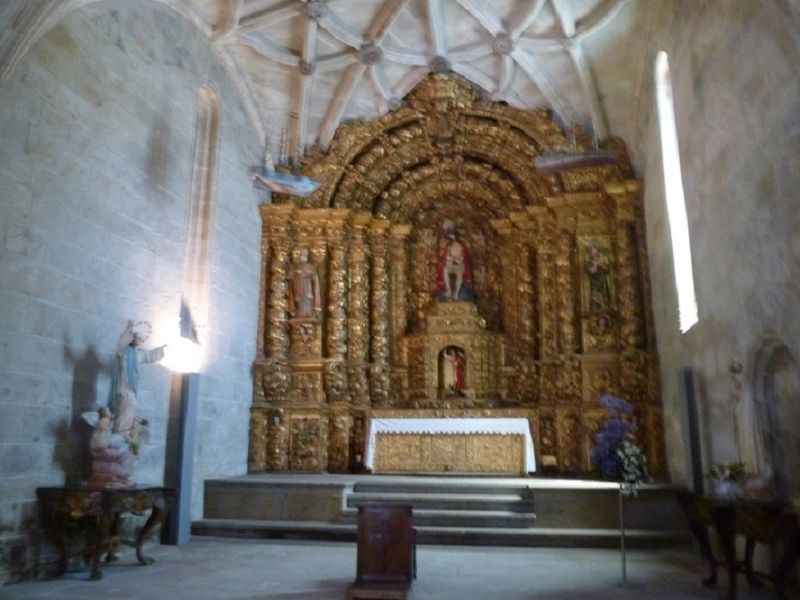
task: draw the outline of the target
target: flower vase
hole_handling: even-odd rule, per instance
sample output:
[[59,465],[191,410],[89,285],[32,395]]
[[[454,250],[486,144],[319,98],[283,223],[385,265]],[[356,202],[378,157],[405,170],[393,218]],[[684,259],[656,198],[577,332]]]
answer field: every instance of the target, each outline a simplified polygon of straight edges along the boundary
[[742,493],[742,489],[738,482],[730,480],[714,480],[713,483],[714,495],[717,499],[729,501],[735,500],[741,497]]

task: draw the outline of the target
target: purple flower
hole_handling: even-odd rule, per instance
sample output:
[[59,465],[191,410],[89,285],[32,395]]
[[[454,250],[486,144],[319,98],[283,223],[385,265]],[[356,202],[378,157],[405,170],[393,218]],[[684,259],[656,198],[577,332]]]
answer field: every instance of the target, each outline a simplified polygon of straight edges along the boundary
[[595,435],[595,444],[590,453],[590,460],[602,474],[608,477],[618,479],[624,474],[623,462],[618,452],[626,440],[630,440],[637,429],[635,423],[623,419],[623,415],[631,415],[633,411],[632,404],[608,394],[601,397],[598,401],[607,409],[608,417],[604,422],[602,427]]

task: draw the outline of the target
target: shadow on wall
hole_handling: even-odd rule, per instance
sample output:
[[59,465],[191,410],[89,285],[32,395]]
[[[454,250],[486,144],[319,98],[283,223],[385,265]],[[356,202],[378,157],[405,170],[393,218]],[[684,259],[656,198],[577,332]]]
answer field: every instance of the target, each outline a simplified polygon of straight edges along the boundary
[[[170,149],[172,133],[169,114],[156,113],[149,131],[146,144],[147,152],[145,169],[150,187],[153,191],[157,186],[168,188],[168,182],[170,171],[172,167],[172,158]],[[165,106],[165,110],[169,111],[169,107]],[[161,197],[162,193],[155,196]]]
[[78,484],[89,475],[91,469],[90,440],[93,428],[81,417],[84,412],[95,410],[101,405],[97,400],[97,382],[100,371],[111,369],[108,365],[102,363],[94,346],[90,345],[81,353],[76,353],[67,338],[64,345],[64,358],[73,365],[73,377],[70,420],[57,425],[51,433],[56,441],[54,459],[64,472],[66,485]]

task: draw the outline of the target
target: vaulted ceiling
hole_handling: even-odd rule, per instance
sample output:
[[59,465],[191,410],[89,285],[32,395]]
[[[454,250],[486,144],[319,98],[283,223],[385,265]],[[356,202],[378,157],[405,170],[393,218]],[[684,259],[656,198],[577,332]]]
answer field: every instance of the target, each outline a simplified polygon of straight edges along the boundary
[[[638,158],[636,133],[650,107],[647,102],[655,54],[653,26],[671,4],[644,0],[153,0],[182,13],[206,33],[231,70],[243,92],[255,130],[275,156],[282,146],[289,157],[301,155],[315,143],[325,150],[342,122],[357,119],[370,119],[402,105],[405,95],[430,72],[455,71],[481,89],[485,97],[520,108],[549,108],[566,129],[577,123],[601,140],[611,134],[625,139],[635,166]],[[0,83],[31,43],[70,12],[100,0],[5,0],[0,16],[12,25],[0,38]]]
[[231,58],[244,81],[270,150],[277,152],[284,136],[286,154],[297,157],[315,142],[325,149],[342,121],[371,118],[402,105],[404,96],[430,71],[455,71],[483,90],[487,97],[521,108],[549,107],[566,127],[580,123],[600,139],[616,134],[630,143],[655,49],[647,48],[648,14],[641,0],[191,0],[211,26],[214,43]]

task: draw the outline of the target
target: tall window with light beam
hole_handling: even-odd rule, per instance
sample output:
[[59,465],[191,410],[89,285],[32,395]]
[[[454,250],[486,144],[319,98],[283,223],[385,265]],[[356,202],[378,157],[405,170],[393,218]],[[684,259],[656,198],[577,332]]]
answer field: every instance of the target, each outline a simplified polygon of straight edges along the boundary
[[666,204],[669,223],[673,257],[673,264],[678,300],[680,331],[685,334],[699,319],[695,294],[689,232],[682,178],[670,72],[667,54],[662,51],[657,54],[655,72],[657,105],[662,155]]

